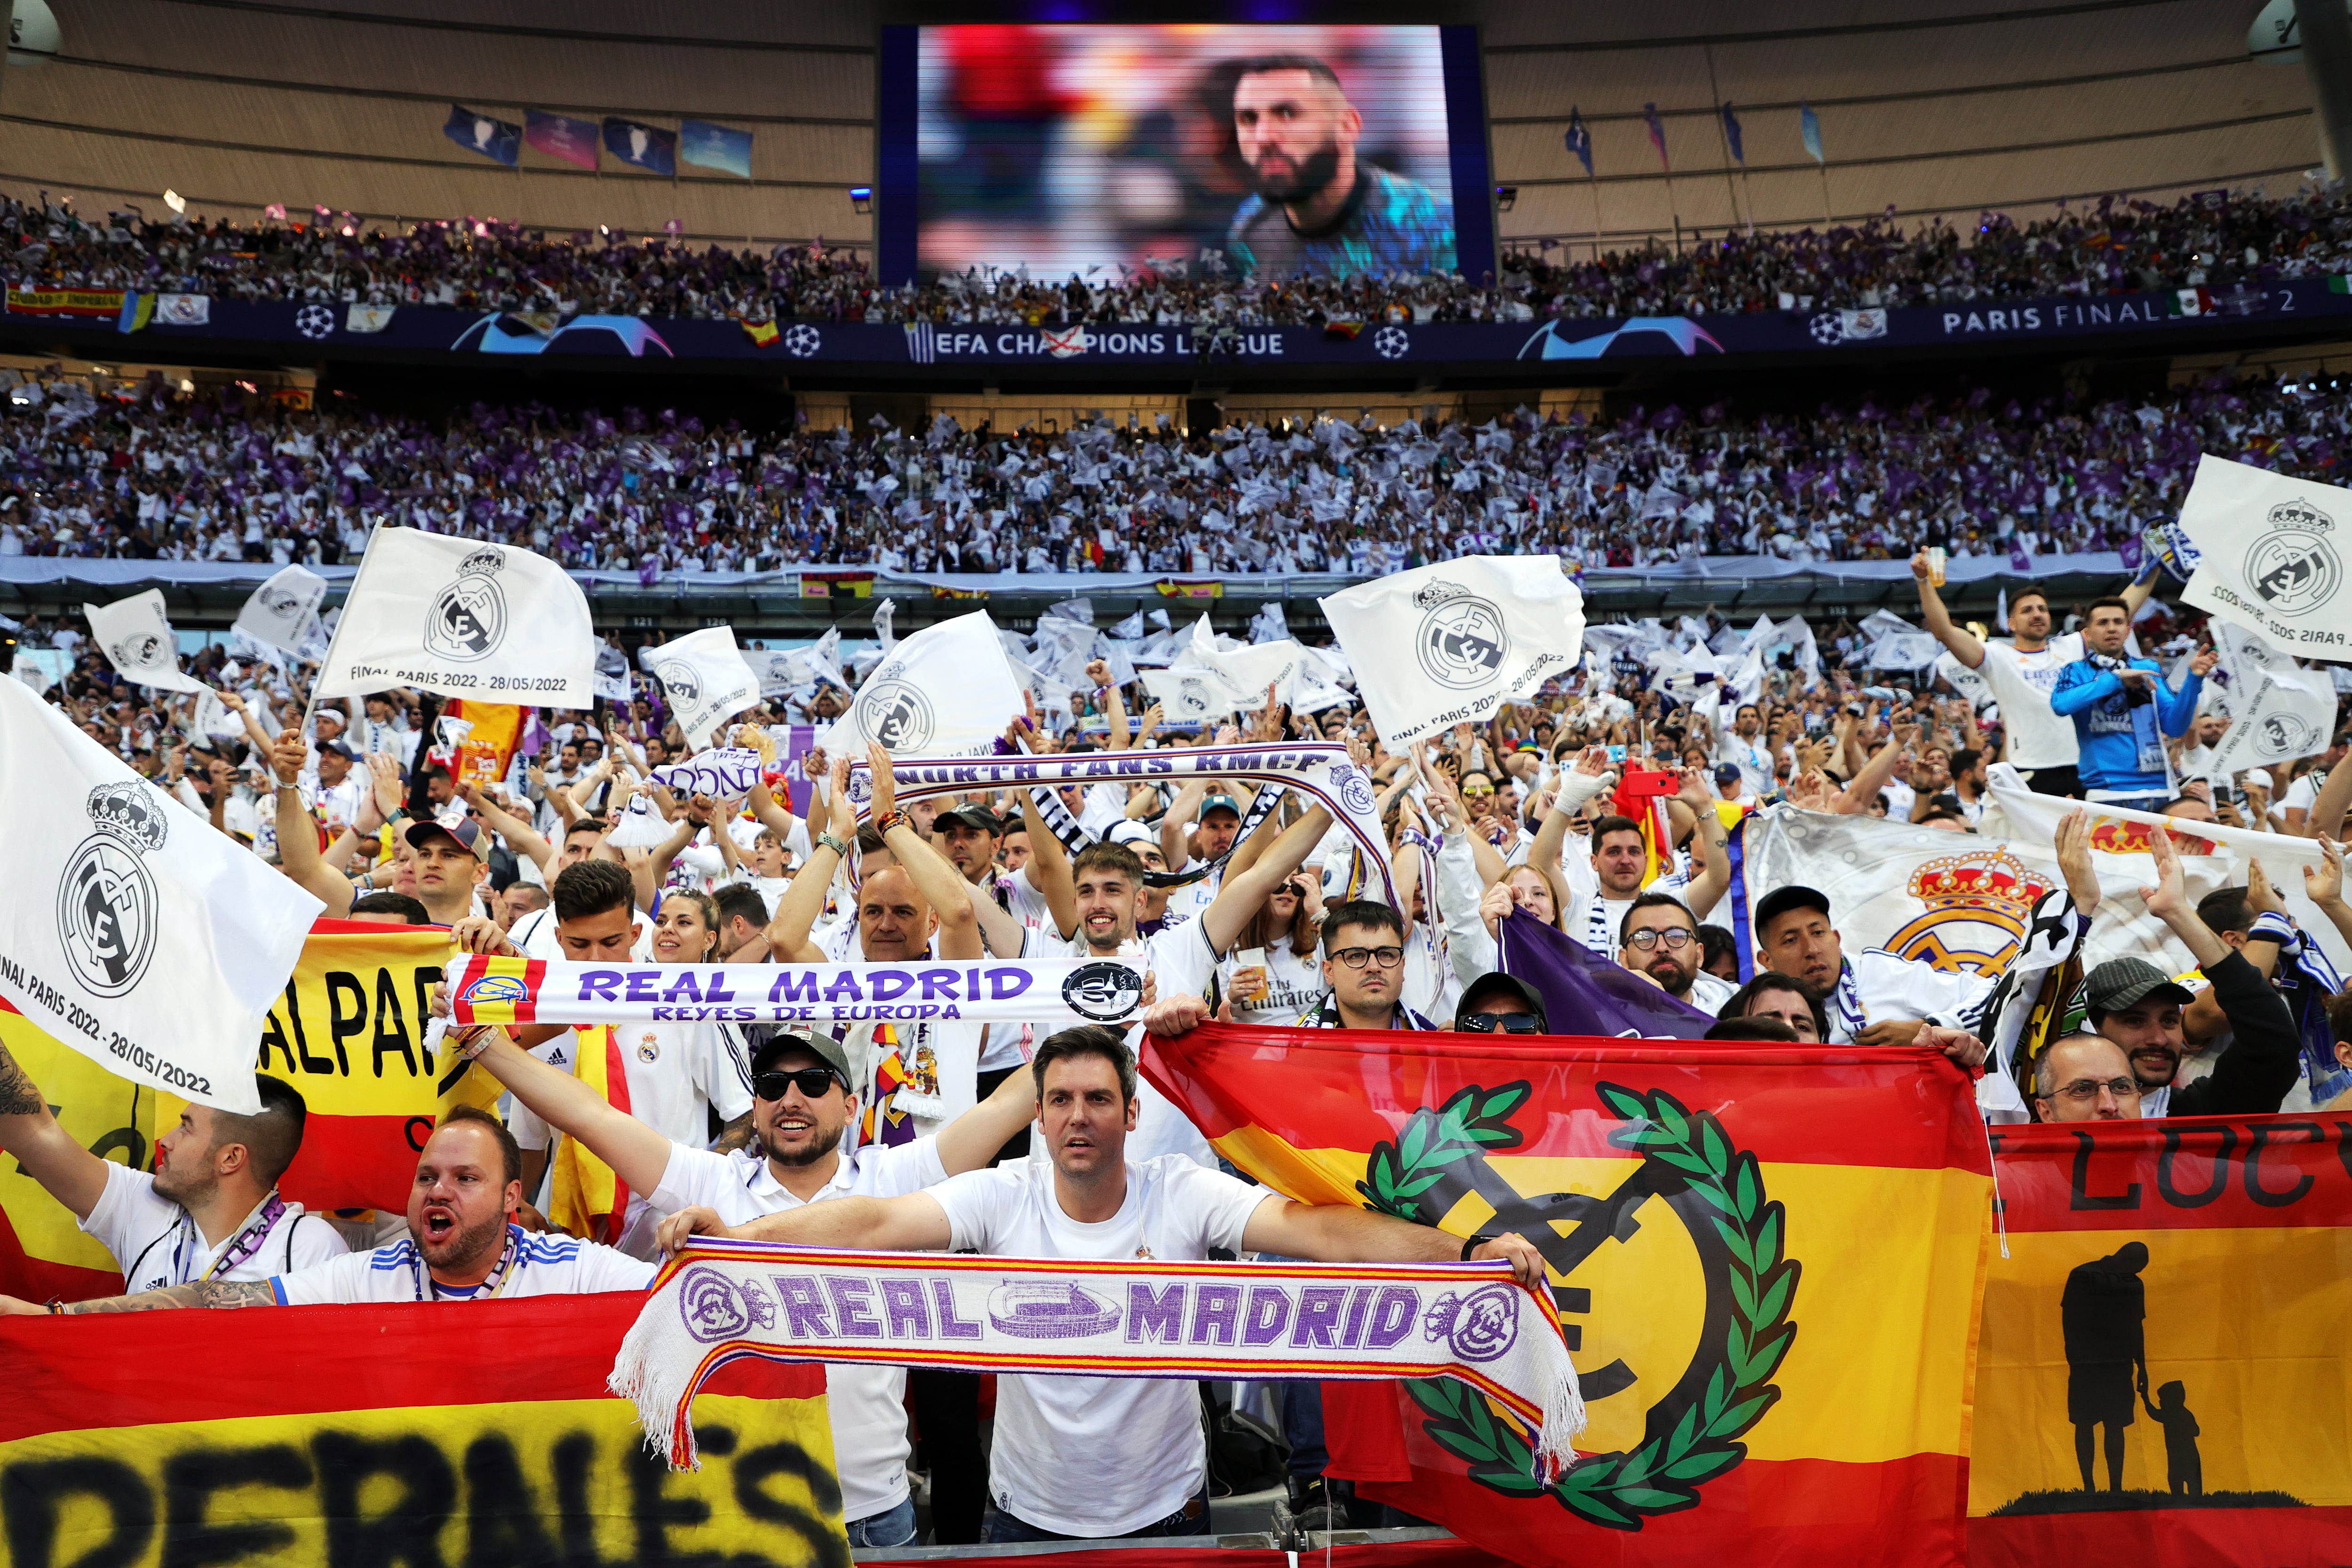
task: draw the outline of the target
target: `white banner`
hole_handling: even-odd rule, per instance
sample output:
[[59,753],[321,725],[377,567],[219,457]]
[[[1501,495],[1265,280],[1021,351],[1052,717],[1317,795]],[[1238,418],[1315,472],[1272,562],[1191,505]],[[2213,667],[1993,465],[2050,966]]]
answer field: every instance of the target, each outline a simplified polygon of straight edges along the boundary
[[2179,515],[2179,524],[2198,547],[2200,563],[2182,593],[2182,600],[2254,630],[2289,653],[2352,662],[2352,596],[2345,595],[2343,552],[2352,522],[2352,492],[2208,455],[2203,455]]
[[379,527],[369,542],[314,693],[317,698],[361,696],[398,685],[489,701],[585,709],[593,700],[596,642],[588,605],[580,586],[554,563],[528,550],[392,527]]
[[101,606],[85,603],[83,608],[94,640],[118,672],[133,684],[182,692],[199,692],[205,688],[180,669],[173,631],[167,617],[162,590],[152,589]]
[[662,682],[665,699],[687,742],[698,750],[711,745],[715,727],[759,702],[761,683],[739,650],[731,626],[709,627],[665,644],[640,650],[640,664]]
[[904,963],[669,964],[539,963],[469,954],[456,967],[448,988],[457,1023],[593,1025],[644,1021],[832,1024],[925,1021],[1118,1023],[1140,1008],[1144,973],[1125,959],[929,961]]
[[760,752],[747,748],[728,747],[699,752],[685,762],[652,769],[650,777],[682,800],[698,795],[719,801],[747,796],[751,784],[759,778],[762,764]]
[[1393,751],[1459,722],[1485,721],[1505,700],[1532,693],[1552,676],[1567,673],[1580,659],[1585,618],[1581,593],[1563,574],[1558,557],[1475,556],[1397,574],[1318,601],[1356,675],[1359,691],[1384,743]]
[[1139,670],[1139,678],[1150,698],[1161,705],[1165,718],[1172,723],[1188,726],[1210,723],[1234,712],[1232,693],[1215,671],[1196,668]]
[[788,695],[812,680],[814,676],[803,655],[790,650],[739,649],[741,658],[758,681],[760,696],[770,697]]
[[1023,689],[1010,668],[999,633],[985,612],[975,612],[935,625],[900,641],[866,679],[846,713],[826,729],[820,742],[830,757],[862,757],[869,742],[892,752],[929,755],[982,754],[989,752],[1013,718],[1024,713]]
[[0,680],[0,867],[5,867],[13,896],[0,903],[0,994],[46,1032],[121,1076],[238,1114],[258,1110],[254,1063],[267,1013],[289,977],[321,902],[137,775],[20,682]]
[[303,566],[290,563],[278,571],[251,594],[240,610],[233,627],[257,642],[288,652],[299,652],[310,624],[318,614],[329,587],[325,579]]

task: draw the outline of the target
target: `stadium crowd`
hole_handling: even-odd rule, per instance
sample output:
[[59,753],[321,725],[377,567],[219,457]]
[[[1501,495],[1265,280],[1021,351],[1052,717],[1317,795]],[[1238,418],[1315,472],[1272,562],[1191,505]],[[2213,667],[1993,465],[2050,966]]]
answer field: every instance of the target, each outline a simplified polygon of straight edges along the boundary
[[1805,412],[1635,406],[1612,422],[1519,412],[1479,426],[1324,418],[1189,433],[1087,423],[1062,432],[964,430],[942,416],[926,431],[801,427],[772,436],[626,408],[619,416],[478,405],[445,424],[369,412],[339,399],[310,412],[231,392],[226,402],[173,393],[153,380],[101,399],[73,380],[20,383],[0,416],[0,554],[336,564],[354,562],[377,521],[524,545],[574,568],[663,575],[836,563],[911,572],[1379,573],[1468,553],[1558,553],[1576,567],[1639,567],[1701,556],[1766,554],[1801,563],[1905,557],[1922,545],[2021,562],[2038,554],[2116,549],[2175,510],[2202,452],[2318,479],[2336,473],[2346,405],[2318,384],[2216,375],[2144,398],[2026,404],[1983,387],[1890,407],[1868,396]]
[[1873,307],[2203,288],[2231,310],[2231,290],[2352,268],[2352,206],[2341,192],[2305,191],[2275,199],[2254,193],[2202,192],[2168,205],[2111,197],[2023,223],[1990,212],[1969,232],[1942,221],[1908,229],[1888,218],[1829,228],[1696,237],[1677,254],[1654,245],[1576,261],[1573,236],[1556,264],[1550,249],[1507,257],[1500,278],[1236,279],[1213,255],[1113,278],[1100,269],[1059,281],[1009,272],[883,288],[856,253],[814,244],[738,248],[603,231],[555,235],[484,217],[387,226],[316,208],[305,221],[150,220],[135,210],[84,221],[67,201],[0,199],[0,274],[12,288],[126,289],[236,298],[657,317],[946,322],[1319,324],[1332,322],[1501,321]]
[[[2315,754],[2211,776],[2226,722],[2203,701],[2216,655],[2196,626],[2140,617],[2153,578],[2074,607],[2018,584],[2003,641],[1951,622],[1924,552],[1914,559],[1922,625],[1953,664],[1888,687],[1851,630],[1649,622],[1590,628],[1580,668],[1489,720],[1391,750],[1347,689],[1309,713],[1266,698],[1184,731],[1114,669],[1173,636],[1074,620],[1023,642],[1060,679],[1005,725],[1005,750],[1119,752],[1291,737],[1339,743],[1369,775],[1399,889],[1395,904],[1350,897],[1347,832],[1304,795],[1256,810],[1202,779],[898,800],[889,753],[874,746],[867,823],[851,808],[845,757],[792,746],[793,729],[839,719],[872,658],[768,699],[707,737],[680,733],[654,679],[594,712],[534,711],[498,783],[458,782],[436,697],[404,689],[310,705],[307,664],[255,645],[192,660],[218,703],[131,688],[67,627],[23,628],[70,659],[52,696],[87,733],[350,919],[447,925],[468,951],[542,958],[628,952],[661,963],[1124,956],[1153,978],[1144,1028],[1177,1034],[1209,1017],[1322,1028],[1596,1032],[1561,1010],[1600,992],[1504,962],[1503,925],[1633,980],[1660,1035],[1934,1048],[1982,1078],[1978,1100],[1991,1121],[2122,1119],[2352,1104],[2352,994],[2262,869],[2192,902],[2170,835],[2154,835],[2142,907],[2196,963],[2178,976],[2140,956],[2090,966],[2067,1020],[2021,1044],[2038,978],[2078,953],[2105,913],[2084,816],[2059,819],[2055,878],[2005,968],[1958,972],[1848,940],[1828,895],[1794,879],[1753,898],[1749,963],[1735,948],[1729,834],[1750,816],[1881,817],[1971,835],[2011,774],[2037,792],[2317,839],[2303,890],[2336,938],[2352,939],[2338,847],[2352,791],[2342,724]],[[117,1255],[129,1294],[7,1310],[85,1312],[641,1289],[659,1251],[698,1231],[887,1249],[971,1247],[1018,1256],[1204,1258],[1212,1247],[1322,1260],[1454,1258],[1456,1238],[1380,1217],[1302,1207],[1229,1180],[1197,1129],[1134,1075],[1132,1049],[1114,1029],[954,1034],[981,1025],[927,1021],[837,1034],[710,1023],[650,1025],[623,1110],[562,1066],[554,1026],[453,1032],[511,1094],[505,1118],[453,1110],[426,1142],[405,1216],[315,1223],[273,1190],[300,1137],[299,1100],[277,1082],[249,1119],[196,1107],[155,1175],[101,1161],[59,1132],[35,1084],[0,1051],[0,1144]],[[1210,1529],[1196,1396],[1181,1383],[1003,1382],[989,1457],[964,1375],[837,1366],[829,1373],[845,1516],[857,1545],[899,1545],[915,1536],[906,1401],[918,1414],[936,1542],[1201,1533]],[[1290,1510],[1310,1525],[1389,1519],[1327,1481],[1315,1386],[1283,1385]],[[576,1138],[620,1176],[629,1212],[592,1217],[596,1242],[547,1231],[551,1140]],[[740,795],[676,799],[655,773],[718,742],[764,752]],[[1462,1245],[1542,1280],[1526,1238],[1507,1233]],[[1663,825],[1623,816],[1632,779],[1664,778]],[[2134,734],[2135,689],[2151,702],[2164,752],[2152,760]],[[961,1061],[964,1111],[936,1117],[937,1075]],[[1118,1457],[1117,1486],[1066,1463],[1096,1446]]]

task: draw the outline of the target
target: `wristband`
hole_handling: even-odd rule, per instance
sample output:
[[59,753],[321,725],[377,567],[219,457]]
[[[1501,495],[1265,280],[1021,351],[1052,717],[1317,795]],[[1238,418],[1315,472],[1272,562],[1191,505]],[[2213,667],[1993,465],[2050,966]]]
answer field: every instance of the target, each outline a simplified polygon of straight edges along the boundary
[[820,847],[831,850],[838,856],[846,858],[850,847],[849,842],[827,830],[817,835],[815,843]]
[[486,1050],[496,1026],[485,1025],[475,1025],[461,1032],[452,1032],[458,1056],[469,1061],[477,1059]]
[[875,818],[874,825],[877,832],[885,836],[897,826],[909,824],[910,820],[906,812],[895,808]]
[[1461,1261],[1470,1261],[1473,1251],[1478,1247],[1496,1238],[1486,1233],[1477,1233],[1465,1239],[1463,1244],[1460,1254]]

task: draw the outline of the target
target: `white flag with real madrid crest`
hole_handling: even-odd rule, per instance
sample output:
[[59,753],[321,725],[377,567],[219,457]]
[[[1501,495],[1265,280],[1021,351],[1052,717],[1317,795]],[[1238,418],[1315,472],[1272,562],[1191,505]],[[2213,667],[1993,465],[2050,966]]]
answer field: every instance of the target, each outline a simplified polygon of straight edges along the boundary
[[401,528],[380,527],[372,537],[350,591],[314,694],[320,699],[362,695],[399,686],[495,702],[586,709],[593,701],[596,643],[585,595],[559,564],[527,550]]
[[1504,701],[1529,693],[1577,665],[1585,625],[1581,594],[1552,556],[1469,556],[1391,575],[1318,601],[1355,673],[1358,689],[1384,743],[1396,749],[1464,721],[1483,721]]
[[985,612],[975,612],[932,626],[898,642],[860,687],[850,708],[819,740],[829,756],[860,758],[870,742],[898,755],[957,756],[987,754],[1013,718],[1024,713],[1023,686],[1013,677],[1000,633]]
[[2180,511],[2179,525],[2195,545],[2200,562],[2181,595],[2182,600],[2254,630],[2286,653],[2352,663],[2352,594],[2347,594],[2344,552],[2352,540],[2352,491],[2204,455]]
[[180,669],[174,632],[169,621],[162,590],[152,589],[104,605],[84,604],[84,612],[94,639],[120,676],[133,683],[155,689],[185,692],[205,692],[209,689]]
[[713,745],[715,727],[760,701],[762,684],[739,648],[731,626],[707,627],[673,641],[639,650],[639,663],[662,683],[664,700],[689,743],[698,750]]
[[268,1008],[285,986],[321,902],[135,773],[22,682],[0,679],[0,865],[6,868],[13,896],[0,902],[0,995],[42,1030],[122,1077],[242,1115],[257,1111],[255,1061]]

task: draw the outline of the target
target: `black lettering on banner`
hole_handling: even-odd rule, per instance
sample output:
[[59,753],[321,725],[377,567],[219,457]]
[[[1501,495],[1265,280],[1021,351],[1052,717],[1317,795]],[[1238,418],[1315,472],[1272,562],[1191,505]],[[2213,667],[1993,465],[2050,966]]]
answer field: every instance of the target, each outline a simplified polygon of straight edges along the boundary
[[[670,1528],[690,1528],[709,1522],[712,1511],[702,1499],[670,1495],[665,1490],[672,1474],[667,1462],[641,1444],[629,1447],[623,1460],[630,1483],[636,1563],[665,1563],[674,1561],[667,1532]],[[722,1435],[722,1446],[713,1452],[722,1457],[734,1451],[735,1436],[730,1428],[712,1427]]]
[[559,1439],[551,1452],[556,1481],[562,1562],[586,1568],[595,1568],[605,1561],[598,1552],[596,1542],[597,1514],[592,1496],[591,1475],[596,1453],[595,1438],[586,1432],[574,1431]]
[[385,1057],[391,1050],[401,1054],[412,1079],[422,1075],[390,970],[379,968],[377,977],[373,1046],[374,1078],[382,1079]]
[[[431,1016],[431,989],[444,978],[444,971],[438,963],[416,966],[411,973],[414,1005],[412,1009],[418,1020],[417,1036],[420,1058],[423,1054],[424,1037]],[[467,1065],[452,1049],[448,1054],[450,1059]],[[432,1065],[428,1060],[421,1070],[431,1072]],[[445,1084],[440,1092],[447,1091]]]
[[2335,1146],[2339,1163],[2346,1171],[2347,1177],[2352,1177],[2352,1122],[2340,1121],[2335,1124],[2338,1134]]
[[308,1073],[327,1074],[335,1071],[334,1059],[325,1057],[313,1057],[309,1050],[303,1020],[300,1013],[299,994],[295,983],[289,982],[286,991],[289,1021],[293,1031],[301,1070]]
[[512,1442],[503,1436],[484,1436],[468,1446],[463,1462],[467,1494],[466,1568],[517,1568],[523,1564],[551,1564],[562,1562],[549,1535]]
[[[345,1041],[364,1033],[368,1026],[368,997],[365,986],[355,974],[343,971],[330,971],[324,978],[329,1007],[331,1037],[337,1071],[347,1078],[351,1070]],[[351,1009],[347,1012],[343,1003],[347,994],[352,1000]]]
[[2070,1183],[2070,1209],[2074,1211],[2135,1210],[2140,1207],[2142,1187],[2137,1183],[2129,1184],[2124,1193],[2117,1194],[2091,1194],[2087,1189],[2090,1163],[2095,1146],[2092,1137],[2087,1132],[2077,1131],[2073,1134],[2078,1145],[2072,1165]]
[[805,1449],[793,1443],[774,1443],[751,1451],[739,1458],[732,1469],[736,1502],[745,1517],[787,1527],[800,1534],[807,1551],[799,1559],[815,1568],[849,1568],[849,1559],[824,1520],[765,1489],[764,1483],[773,1477],[790,1477],[806,1485],[818,1509],[827,1517],[838,1516],[842,1503],[835,1475],[812,1462]]
[[66,1500],[77,1496],[93,1497],[107,1508],[111,1521],[109,1535],[73,1561],[72,1568],[128,1568],[143,1559],[156,1529],[155,1500],[143,1479],[126,1463],[103,1458],[85,1457],[16,1463],[0,1471],[0,1515],[12,1568],[66,1568],[56,1559],[57,1538]]
[[2220,1143],[2211,1152],[2211,1180],[2201,1192],[2182,1192],[2172,1180],[2175,1163],[2188,1132],[2168,1125],[2164,1131],[2165,1149],[2158,1163],[2157,1178],[2160,1198],[2170,1207],[2191,1209],[2204,1206],[2222,1195],[2229,1184],[2233,1153],[2237,1141],[2236,1129],[2226,1126],[2219,1129]]
[[195,1449],[174,1455],[163,1467],[165,1517],[160,1568],[205,1568],[284,1551],[296,1540],[293,1529],[275,1520],[214,1521],[207,1517],[214,1492],[248,1485],[306,1489],[312,1482],[311,1467],[298,1448],[283,1443],[227,1449]]
[[[312,1450],[319,1468],[329,1568],[444,1568],[438,1537],[455,1509],[457,1480],[449,1461],[430,1439],[418,1434],[376,1440],[345,1433],[326,1432],[313,1438]],[[381,1475],[399,1482],[403,1493],[393,1508],[362,1518],[362,1491],[368,1479]]]
[[404,1121],[404,1135],[414,1152],[421,1153],[436,1124],[433,1116],[411,1116]]
[[2260,1205],[2275,1208],[2290,1206],[2303,1199],[2315,1184],[2315,1178],[2308,1173],[2302,1173],[2289,1187],[2281,1191],[2265,1191],[2259,1177],[2259,1160],[2273,1131],[2300,1133],[2292,1142],[2314,1142],[2325,1138],[2325,1130],[2315,1122],[2295,1121],[2273,1124],[2260,1122],[2250,1129],[2250,1142],[2243,1167],[2243,1184],[2247,1197]]

